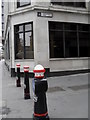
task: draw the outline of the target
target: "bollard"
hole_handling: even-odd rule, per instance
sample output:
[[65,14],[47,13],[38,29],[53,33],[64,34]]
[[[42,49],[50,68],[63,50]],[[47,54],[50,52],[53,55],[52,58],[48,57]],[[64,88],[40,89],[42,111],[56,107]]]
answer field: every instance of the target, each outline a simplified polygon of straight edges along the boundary
[[33,71],[35,75],[35,77],[33,81],[31,82],[33,82],[33,86],[34,98],[34,107],[33,120],[40,120],[44,119],[49,120],[49,118],[47,108],[47,107],[46,92],[48,88],[47,78],[46,80],[44,77],[45,70],[42,65],[36,65],[36,66]]
[[16,64],[17,69],[16,78],[16,85],[17,87],[21,87],[20,74],[20,64]]
[[24,66],[24,99],[30,99],[30,95],[29,84],[29,73],[28,75],[29,70],[29,66]]

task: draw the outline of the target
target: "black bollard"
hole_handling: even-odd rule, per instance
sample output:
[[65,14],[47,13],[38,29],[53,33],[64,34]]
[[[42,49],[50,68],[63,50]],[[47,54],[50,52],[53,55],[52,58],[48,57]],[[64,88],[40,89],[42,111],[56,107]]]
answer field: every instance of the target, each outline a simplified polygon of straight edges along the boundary
[[21,87],[20,74],[20,64],[16,64],[17,69],[16,78],[16,85],[17,87]]
[[35,76],[34,81],[33,79],[33,84],[34,98],[34,109],[33,120],[43,120],[41,119],[49,120],[48,112],[47,107],[46,92],[48,88],[48,86],[47,79],[44,79],[44,75],[45,69],[44,70],[43,66],[39,65],[37,65],[34,70]]
[[29,84],[29,66],[24,66],[24,87],[25,85],[24,90],[24,99],[30,99],[30,95]]

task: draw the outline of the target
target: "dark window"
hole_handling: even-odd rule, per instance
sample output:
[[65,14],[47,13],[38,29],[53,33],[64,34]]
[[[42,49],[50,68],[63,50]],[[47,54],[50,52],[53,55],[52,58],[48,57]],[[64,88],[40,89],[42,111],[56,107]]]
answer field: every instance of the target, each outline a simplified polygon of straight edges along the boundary
[[50,30],[54,31],[52,30],[56,31],[54,30],[63,30],[63,24],[62,23],[58,23],[58,21],[56,25],[56,22],[50,22]]
[[90,27],[88,25],[84,24],[79,24],[78,27],[79,31],[83,31],[81,32],[87,31],[85,32],[90,31],[89,28],[90,30]]
[[67,6],[74,6],[74,2],[62,2],[62,5]]
[[83,1],[79,2],[75,2],[74,5],[76,7],[80,7],[85,8],[86,7],[85,2],[86,1],[82,2]]
[[32,23],[27,23],[29,24],[15,25],[15,58],[18,59],[33,59],[34,58],[33,43],[33,30]]
[[[74,2],[67,2],[67,0],[51,0],[51,3],[54,5],[58,5],[67,6],[76,7],[80,7],[85,8],[86,7],[85,2],[85,0],[84,0],[80,2],[79,2],[76,0],[71,0]],[[76,1],[78,2],[75,2]]]
[[72,23],[65,23],[64,26],[64,30],[69,31],[76,31],[77,29],[77,28],[76,24]]
[[78,56],[78,52],[77,41],[77,33],[75,32],[65,32],[65,57],[77,57]]
[[17,7],[21,7],[26,6],[31,4],[31,0],[17,0]]
[[67,58],[72,57],[90,57],[89,48],[90,50],[90,33],[89,28],[90,30],[90,24],[83,24],[69,23],[49,22],[49,37],[50,45],[49,43],[50,47],[50,58],[61,58],[66,57],[64,58],[69,57]]
[[89,50],[90,46],[90,41],[89,43],[90,37],[89,35],[90,33],[86,32],[79,32],[79,45],[80,57],[85,57],[90,56]]
[[63,35],[62,31],[50,31],[50,52],[51,50],[50,55],[51,58],[55,58],[64,57],[63,55],[64,55],[63,51],[64,53],[63,48]]

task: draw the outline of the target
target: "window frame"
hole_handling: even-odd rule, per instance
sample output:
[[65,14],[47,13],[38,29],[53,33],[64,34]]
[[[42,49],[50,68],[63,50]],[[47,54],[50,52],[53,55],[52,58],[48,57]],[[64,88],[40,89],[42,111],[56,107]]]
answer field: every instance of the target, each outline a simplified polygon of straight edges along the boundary
[[[57,57],[59,58],[76,58],[83,57],[81,56],[80,55],[80,37],[79,39],[80,35],[79,33],[81,32],[85,33],[90,34],[90,30],[89,32],[90,27],[90,24],[74,23],[70,22],[59,22],[60,21],[56,22],[54,21],[50,21],[48,22],[49,28],[49,58],[51,59],[55,58],[56,59],[58,58],[54,56],[55,57],[51,57],[51,54],[55,54],[56,53],[51,53],[51,48],[50,50],[51,47],[50,42],[51,44],[50,36],[50,32],[53,30],[51,29],[50,31],[50,23],[51,24],[55,23],[53,24],[58,23],[62,24],[61,23],[63,24],[63,42],[62,40],[63,44],[63,48],[62,52],[64,50],[64,55],[63,56],[65,57]],[[69,31],[74,32],[76,31],[76,36],[77,34],[76,39],[76,41],[75,39],[77,46],[76,45],[77,51],[77,56],[73,57],[71,57],[69,54],[69,57],[66,56],[66,52],[65,51],[66,51],[65,44],[65,32],[71,32]],[[65,24],[75,24],[76,26],[76,30],[66,30],[65,28]],[[87,31],[85,31],[79,30],[79,26],[83,25],[82,26],[84,25],[88,26],[89,25],[88,29],[89,28],[89,29]],[[90,49],[90,45],[88,43],[88,47],[87,44],[85,44],[85,47],[87,47],[87,50]],[[84,57],[90,57],[90,55],[88,52],[87,56],[83,56]],[[55,30],[55,32],[58,31],[56,29],[52,31],[54,32]],[[88,40],[90,37],[89,35]],[[52,26],[54,25],[51,25]],[[54,39],[54,41],[55,41],[55,40]],[[89,43],[89,40],[88,41]]]
[[[24,58],[26,57],[25,53],[26,55],[25,50],[25,33],[30,32],[32,32],[32,39],[33,45],[32,43],[33,47],[32,45],[33,50],[34,53],[34,46],[33,35],[33,22],[28,22],[26,23],[18,24],[14,25],[14,44],[15,53],[15,57],[16,61],[18,59],[34,59],[34,57],[33,58]],[[18,33],[18,35],[21,33],[23,33],[23,42],[24,40],[23,47],[24,47],[23,50],[24,55],[23,58],[16,58],[16,37],[15,37]],[[19,32],[16,32],[15,34],[15,27],[17,26],[21,26],[22,24],[23,28],[23,31]],[[28,25],[26,24],[31,24],[32,28],[31,30],[25,31],[25,25]],[[34,55],[34,54],[33,52],[33,57]]]

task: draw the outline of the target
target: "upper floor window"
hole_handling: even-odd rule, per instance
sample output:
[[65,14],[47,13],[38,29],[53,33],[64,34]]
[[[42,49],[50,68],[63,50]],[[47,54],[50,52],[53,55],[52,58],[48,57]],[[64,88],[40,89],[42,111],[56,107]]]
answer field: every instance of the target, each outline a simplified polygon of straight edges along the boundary
[[21,7],[26,6],[31,4],[31,0],[17,0],[17,7]]
[[79,2],[76,0],[72,0],[72,2],[67,2],[67,0],[51,0],[51,3],[55,5],[70,6],[71,7],[78,7],[85,8],[86,7],[85,0],[83,0],[80,2]]

